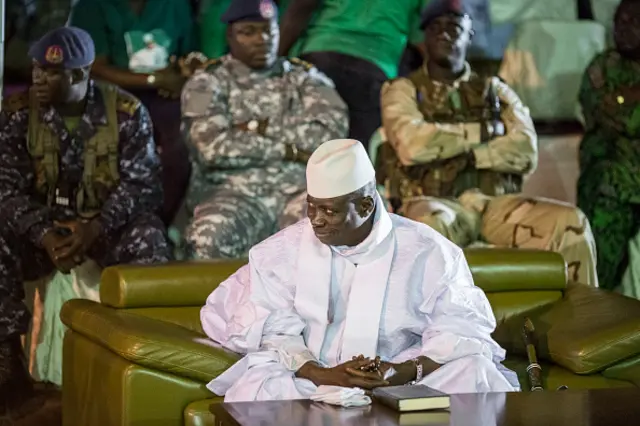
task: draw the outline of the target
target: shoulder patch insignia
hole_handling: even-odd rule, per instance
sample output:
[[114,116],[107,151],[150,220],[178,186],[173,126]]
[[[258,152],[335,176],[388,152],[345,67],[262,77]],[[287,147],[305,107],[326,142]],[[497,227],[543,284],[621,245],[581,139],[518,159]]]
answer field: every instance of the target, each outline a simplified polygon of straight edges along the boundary
[[9,113],[14,113],[20,110],[25,109],[29,107],[29,91],[23,91],[4,98],[2,102],[2,111],[5,111]]
[[314,65],[309,62],[303,60],[299,58],[293,57],[294,58],[289,58],[289,62],[290,62],[295,65],[303,67],[306,71],[308,71],[315,67],[314,66]]
[[216,69],[221,65],[222,65],[222,60],[219,58],[213,58],[215,59],[210,59],[202,64],[198,69],[202,69],[208,72],[214,71]]
[[141,102],[136,98],[134,96],[123,91],[119,91],[117,96],[116,107],[119,112],[123,112],[132,117],[140,106]]

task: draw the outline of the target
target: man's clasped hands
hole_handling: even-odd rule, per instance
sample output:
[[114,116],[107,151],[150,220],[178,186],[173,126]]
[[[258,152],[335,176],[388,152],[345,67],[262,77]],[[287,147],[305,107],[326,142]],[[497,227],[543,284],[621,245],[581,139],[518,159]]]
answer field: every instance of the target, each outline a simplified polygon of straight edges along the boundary
[[370,390],[379,387],[401,385],[411,382],[416,376],[416,364],[412,361],[397,364],[381,361],[380,356],[373,359],[359,355],[351,360],[331,368],[325,368],[314,362],[308,362],[296,373],[297,377],[308,379],[318,386],[325,385],[329,386],[354,387]]
[[89,250],[91,249],[101,233],[100,224],[95,220],[90,221],[80,220],[75,220],[66,222],[56,222],[54,227],[45,233],[41,241],[41,245],[46,251],[56,269],[64,273],[68,273],[75,267],[83,263]]

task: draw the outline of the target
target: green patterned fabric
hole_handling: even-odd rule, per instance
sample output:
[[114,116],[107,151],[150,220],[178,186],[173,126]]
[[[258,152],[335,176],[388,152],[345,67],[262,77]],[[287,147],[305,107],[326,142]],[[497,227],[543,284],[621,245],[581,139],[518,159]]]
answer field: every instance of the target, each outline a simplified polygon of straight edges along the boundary
[[597,244],[598,260],[597,267],[601,287],[612,289],[618,285],[627,266],[627,254],[628,241],[635,236],[640,226],[640,105],[634,93],[640,92],[640,64],[622,57],[615,51],[611,50],[598,55],[592,62],[585,73],[579,94],[586,125],[586,132],[580,147],[580,175],[578,183],[578,205],[590,220]]

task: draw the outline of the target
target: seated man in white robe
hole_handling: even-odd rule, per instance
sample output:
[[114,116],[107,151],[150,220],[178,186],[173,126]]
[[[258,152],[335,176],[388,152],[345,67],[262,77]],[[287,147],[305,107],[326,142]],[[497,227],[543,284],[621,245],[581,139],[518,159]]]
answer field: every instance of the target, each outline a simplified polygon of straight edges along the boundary
[[[516,375],[500,365],[506,353],[491,337],[496,321],[485,293],[475,286],[462,250],[428,226],[387,212],[376,190],[374,169],[362,144],[353,140],[334,140],[322,144],[310,157],[307,168],[308,218],[285,229],[250,249],[248,263],[217,288],[209,297],[201,312],[203,328],[209,337],[229,349],[246,355],[241,360],[207,386],[213,393],[225,396],[225,401],[242,401],[310,398],[322,384],[369,390],[381,386],[419,383],[447,393],[519,391]],[[376,356],[381,360],[376,371],[362,371]]]

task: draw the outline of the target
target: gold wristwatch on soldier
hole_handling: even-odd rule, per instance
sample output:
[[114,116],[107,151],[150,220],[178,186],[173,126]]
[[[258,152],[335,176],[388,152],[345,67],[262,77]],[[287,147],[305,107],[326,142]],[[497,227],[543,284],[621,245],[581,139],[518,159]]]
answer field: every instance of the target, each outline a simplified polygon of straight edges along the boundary
[[294,144],[287,144],[285,148],[285,160],[287,160],[293,162],[298,162],[299,156],[299,151],[298,147]]

